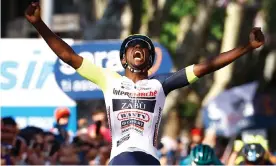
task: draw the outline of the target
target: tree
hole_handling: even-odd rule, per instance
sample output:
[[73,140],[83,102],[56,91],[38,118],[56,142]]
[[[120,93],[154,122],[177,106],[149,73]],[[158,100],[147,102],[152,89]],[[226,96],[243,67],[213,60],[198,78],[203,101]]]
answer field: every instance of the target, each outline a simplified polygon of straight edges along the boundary
[[[181,69],[191,64],[198,62],[199,60],[201,48],[203,48],[205,43],[206,35],[207,30],[208,30],[211,19],[210,19],[215,7],[215,0],[209,0],[205,1],[201,1],[198,5],[197,12],[195,19],[190,28],[188,32],[186,33],[183,41],[176,51],[175,55],[173,58],[175,66],[177,70]],[[165,109],[171,112],[171,116],[168,116],[166,126],[164,130],[164,134],[169,136],[173,138],[176,138],[180,131],[179,114],[177,105],[183,101],[183,96],[185,96],[189,93],[189,89],[183,89],[185,90],[180,90],[172,92],[168,97]],[[175,123],[169,123],[173,121]]]
[[127,3],[127,0],[109,0],[105,10],[104,11],[102,18],[97,21],[95,22],[97,23],[85,27],[87,31],[86,32],[84,38],[84,39],[88,40],[105,39],[119,39],[120,37],[121,32],[122,28],[121,19],[122,14]]

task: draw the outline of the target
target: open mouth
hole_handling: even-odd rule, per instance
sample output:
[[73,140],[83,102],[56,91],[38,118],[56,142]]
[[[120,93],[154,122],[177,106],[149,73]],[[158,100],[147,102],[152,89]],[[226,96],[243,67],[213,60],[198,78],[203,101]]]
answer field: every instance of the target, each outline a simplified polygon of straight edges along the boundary
[[142,51],[138,50],[135,51],[133,56],[134,60],[142,60],[143,56],[143,55]]

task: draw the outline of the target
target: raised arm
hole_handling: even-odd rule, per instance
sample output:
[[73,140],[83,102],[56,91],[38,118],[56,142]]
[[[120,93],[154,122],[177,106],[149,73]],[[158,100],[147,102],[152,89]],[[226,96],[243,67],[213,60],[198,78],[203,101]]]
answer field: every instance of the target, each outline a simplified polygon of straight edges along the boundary
[[74,68],[77,69],[81,66],[83,59],[83,58],[75,53],[71,47],[54,33],[48,28],[41,18],[40,13],[40,8],[39,3],[33,3],[31,4],[30,4],[25,12],[25,16],[28,21],[35,27],[38,32],[42,37],[57,56],[63,61]]
[[194,65],[194,70],[193,68],[194,73],[197,77],[201,77],[205,75],[220,69],[224,67],[237,59],[243,55],[263,45],[264,43],[264,36],[260,28],[253,28],[249,36],[249,41],[247,45],[241,46],[231,50],[227,52],[221,53],[220,55],[199,64]]

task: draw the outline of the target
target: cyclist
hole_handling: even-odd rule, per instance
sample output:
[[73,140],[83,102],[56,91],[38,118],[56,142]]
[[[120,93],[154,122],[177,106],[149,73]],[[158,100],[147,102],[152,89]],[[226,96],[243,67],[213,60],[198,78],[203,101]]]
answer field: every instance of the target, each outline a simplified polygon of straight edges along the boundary
[[180,165],[223,165],[215,154],[214,150],[208,145],[202,144],[198,144],[200,145],[197,145],[193,148],[188,156],[184,160],[180,162]]
[[[246,159],[246,157],[244,153],[245,152],[244,150],[251,148],[247,145],[255,144],[259,144],[255,147],[257,147],[257,150],[264,149],[265,152],[264,155],[265,160],[269,160],[268,159],[273,156],[269,153],[268,141],[262,136],[260,135],[249,135],[243,139],[243,141],[239,139],[235,140],[232,154],[231,154],[229,159],[228,161],[228,165],[233,165],[233,164],[237,165],[243,163],[245,163]],[[261,147],[258,146],[260,145]],[[249,152],[251,152],[250,150]]]
[[265,154],[266,152],[262,145],[258,143],[252,143],[250,144],[245,144],[241,152],[242,156],[244,157],[244,161],[240,162],[239,165],[273,165],[270,161],[265,159]]
[[110,164],[118,165],[123,164],[133,164],[138,165],[142,164],[151,165],[159,165],[156,147],[157,143],[157,138],[162,111],[165,101],[166,96],[173,90],[189,85],[201,77],[217,70],[227,65],[248,52],[264,44],[264,36],[259,28],[254,28],[250,34],[250,40],[248,44],[223,53],[208,61],[198,64],[189,66],[177,72],[165,75],[156,76],[149,78],[148,76],[155,59],[155,48],[150,38],[143,35],[132,35],[125,39],[121,45],[120,54],[121,63],[125,69],[125,76],[122,76],[115,72],[108,69],[104,69],[93,64],[86,59],[76,54],[72,48],[50,30],[41,19],[40,14],[40,8],[38,3],[32,3],[27,9],[25,15],[26,19],[33,25],[56,55],[63,61],[75,69],[83,77],[98,85],[104,93],[108,119],[112,137],[112,148],[110,160]]

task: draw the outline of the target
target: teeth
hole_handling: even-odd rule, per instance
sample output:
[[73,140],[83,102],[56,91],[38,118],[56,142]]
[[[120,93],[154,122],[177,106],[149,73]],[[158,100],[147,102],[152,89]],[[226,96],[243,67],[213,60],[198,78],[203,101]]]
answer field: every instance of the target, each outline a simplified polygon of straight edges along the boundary
[[135,55],[136,53],[141,54],[141,51],[137,51],[139,50],[135,51]]
[[137,57],[133,59],[137,60],[141,60],[141,58]]

